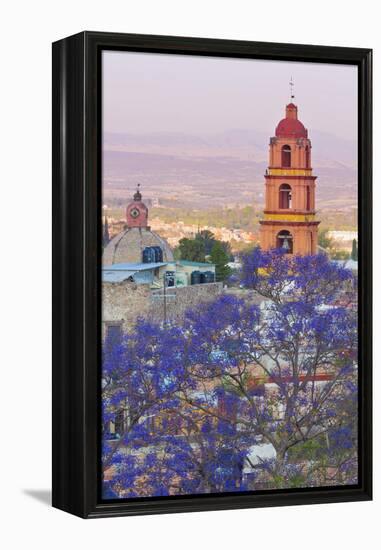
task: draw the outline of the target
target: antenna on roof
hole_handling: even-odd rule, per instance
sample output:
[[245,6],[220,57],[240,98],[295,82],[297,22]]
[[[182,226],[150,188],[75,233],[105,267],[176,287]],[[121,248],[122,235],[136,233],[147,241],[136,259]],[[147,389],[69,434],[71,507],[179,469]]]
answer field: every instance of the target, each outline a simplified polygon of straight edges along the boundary
[[289,84],[290,86],[290,91],[291,103],[292,101],[295,97],[293,87],[294,89],[294,86],[293,77],[291,76]]

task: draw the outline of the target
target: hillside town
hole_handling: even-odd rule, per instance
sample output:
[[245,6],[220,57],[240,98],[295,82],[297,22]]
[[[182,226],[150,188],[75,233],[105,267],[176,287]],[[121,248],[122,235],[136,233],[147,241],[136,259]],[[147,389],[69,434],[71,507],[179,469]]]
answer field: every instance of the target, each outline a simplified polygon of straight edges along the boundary
[[[234,249],[236,243],[248,245],[252,245],[258,242],[258,233],[249,232],[239,229],[231,229],[224,227],[217,227],[209,225],[188,225],[181,221],[173,222],[164,222],[158,217],[150,219],[150,223],[153,230],[158,232],[165,238],[172,248],[176,248],[182,238],[194,238],[200,230],[206,230],[212,232],[218,240],[225,242],[230,243]],[[118,233],[125,223],[125,219],[116,219],[111,217],[107,219],[110,235],[113,236]],[[105,215],[102,222],[105,223],[106,217]]]
[[[139,185],[127,205],[125,219],[117,220],[104,216],[102,283],[103,288],[102,325],[104,344],[103,375],[103,498],[122,498],[349,484],[357,482],[356,438],[357,324],[356,313],[357,233],[336,232],[324,233],[326,248],[319,243],[319,220],[316,202],[317,176],[313,174],[309,133],[299,119],[297,106],[291,101],[270,140],[268,168],[265,173],[264,207],[257,234],[223,227],[187,225],[180,221],[166,224],[158,218],[149,219],[149,210]],[[351,256],[336,260],[330,252],[336,244],[350,249]],[[234,253],[234,242],[248,245],[242,253]]]

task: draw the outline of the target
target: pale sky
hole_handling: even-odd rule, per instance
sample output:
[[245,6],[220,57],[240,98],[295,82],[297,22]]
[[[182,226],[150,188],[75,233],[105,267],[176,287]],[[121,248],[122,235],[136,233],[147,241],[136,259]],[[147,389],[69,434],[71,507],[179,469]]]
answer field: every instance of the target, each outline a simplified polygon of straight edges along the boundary
[[254,129],[273,135],[277,123],[284,115],[284,107],[290,100],[289,82],[292,75],[294,82],[295,102],[298,106],[300,119],[308,129],[331,133],[350,140],[357,140],[357,66],[314,63],[287,62],[178,55],[104,51],[103,56],[103,129],[107,132],[131,133],[176,132],[199,135],[213,133],[231,129]]

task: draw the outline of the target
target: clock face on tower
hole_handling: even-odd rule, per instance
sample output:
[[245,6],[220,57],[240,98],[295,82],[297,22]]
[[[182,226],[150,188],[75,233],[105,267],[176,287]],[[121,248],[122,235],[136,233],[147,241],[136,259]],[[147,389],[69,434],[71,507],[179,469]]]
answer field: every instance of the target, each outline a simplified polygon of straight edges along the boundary
[[132,228],[147,228],[148,212],[146,205],[142,202],[142,198],[141,194],[138,189],[133,196],[133,201],[128,204],[126,209],[127,227]]
[[139,216],[140,212],[138,208],[135,207],[130,210],[130,215],[135,219]]

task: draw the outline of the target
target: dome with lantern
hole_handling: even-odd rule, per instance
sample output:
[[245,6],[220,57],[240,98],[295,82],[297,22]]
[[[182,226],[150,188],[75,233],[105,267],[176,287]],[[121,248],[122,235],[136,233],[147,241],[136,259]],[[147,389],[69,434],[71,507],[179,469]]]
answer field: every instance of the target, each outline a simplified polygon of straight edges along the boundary
[[126,225],[123,231],[112,238],[106,246],[103,252],[103,265],[107,265],[125,263],[131,263],[135,264],[144,263],[169,262],[174,260],[172,251],[166,240],[162,238],[148,226],[148,209],[142,200],[142,195],[138,186],[132,200],[128,205],[126,209]]
[[277,125],[275,133],[276,137],[281,138],[308,138],[308,134],[307,130],[300,120],[298,120],[298,110],[297,106],[293,103],[289,103],[286,107],[286,117],[281,120]]

